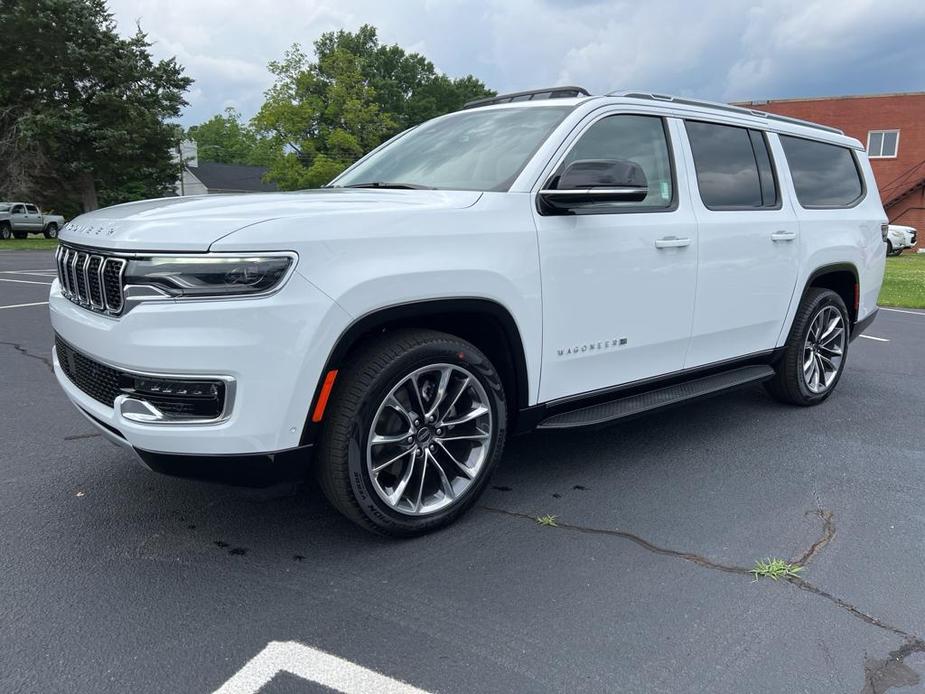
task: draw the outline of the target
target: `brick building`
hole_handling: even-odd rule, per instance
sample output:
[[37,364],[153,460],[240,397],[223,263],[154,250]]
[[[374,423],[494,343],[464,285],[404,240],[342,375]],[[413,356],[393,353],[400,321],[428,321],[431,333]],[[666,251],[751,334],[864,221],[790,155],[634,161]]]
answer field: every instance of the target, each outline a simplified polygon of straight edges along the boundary
[[866,145],[887,215],[892,223],[915,227],[919,230],[919,247],[925,247],[925,92],[858,96],[794,99],[744,102],[737,105],[813,121],[838,128]]

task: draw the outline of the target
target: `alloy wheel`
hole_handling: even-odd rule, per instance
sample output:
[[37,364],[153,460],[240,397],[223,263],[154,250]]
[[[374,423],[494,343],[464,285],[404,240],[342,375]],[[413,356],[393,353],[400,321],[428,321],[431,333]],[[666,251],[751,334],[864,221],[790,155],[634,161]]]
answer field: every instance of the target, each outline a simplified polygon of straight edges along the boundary
[[476,376],[461,366],[441,363],[422,367],[404,377],[392,388],[378,407],[369,431],[366,455],[367,470],[377,494],[392,510],[406,515],[419,516],[431,514],[448,507],[460,499],[480,475],[489,457],[493,431],[492,413],[488,394]]
[[833,385],[841,369],[846,342],[846,328],[843,314],[834,306],[828,305],[819,310],[810,323],[809,330],[803,347],[803,376],[806,387],[814,394],[824,393]]

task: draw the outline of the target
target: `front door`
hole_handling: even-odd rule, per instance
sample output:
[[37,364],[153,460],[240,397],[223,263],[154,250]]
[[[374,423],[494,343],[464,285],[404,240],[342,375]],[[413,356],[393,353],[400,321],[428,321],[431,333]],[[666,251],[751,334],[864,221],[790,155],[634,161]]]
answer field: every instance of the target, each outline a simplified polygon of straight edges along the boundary
[[544,215],[534,208],[538,234],[542,283],[543,317],[543,351],[539,401],[548,401],[681,370],[689,341],[697,271],[697,225],[690,208],[689,189],[679,183],[669,133],[676,132],[678,122],[650,115],[623,113],[598,116],[586,125],[555,170],[556,174],[572,160],[607,159],[636,162],[645,173],[649,194],[641,203],[603,203],[569,215]]

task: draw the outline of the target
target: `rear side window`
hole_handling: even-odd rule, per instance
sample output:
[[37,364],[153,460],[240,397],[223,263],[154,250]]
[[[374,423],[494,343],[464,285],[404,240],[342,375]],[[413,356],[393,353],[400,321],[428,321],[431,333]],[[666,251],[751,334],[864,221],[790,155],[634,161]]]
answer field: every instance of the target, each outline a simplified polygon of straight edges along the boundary
[[781,135],[780,139],[788,161],[797,197],[803,208],[822,207],[851,207],[860,200],[864,192],[863,182],[854,156],[850,149],[843,147],[801,138]]
[[739,127],[694,121],[686,121],[686,127],[694,160],[699,190],[705,206],[713,210],[730,210],[776,208],[778,204],[777,186],[772,162],[764,134],[759,131]]
[[560,165],[560,171],[573,161],[599,159],[626,160],[638,164],[644,171],[648,187],[648,195],[642,202],[626,203],[611,203],[602,207],[613,210],[632,208],[667,209],[672,206],[674,198],[674,188],[668,138],[664,121],[661,117],[624,114],[605,117],[593,124],[579,139]]

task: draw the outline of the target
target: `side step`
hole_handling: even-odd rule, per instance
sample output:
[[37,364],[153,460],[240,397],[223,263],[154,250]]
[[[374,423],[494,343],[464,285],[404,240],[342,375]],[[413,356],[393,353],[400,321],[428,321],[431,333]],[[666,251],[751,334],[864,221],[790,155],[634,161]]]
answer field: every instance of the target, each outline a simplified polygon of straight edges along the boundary
[[739,368],[665,387],[554,415],[540,422],[536,429],[560,429],[591,426],[631,416],[724,391],[771,378],[775,373],[772,367],[765,365],[758,365]]

